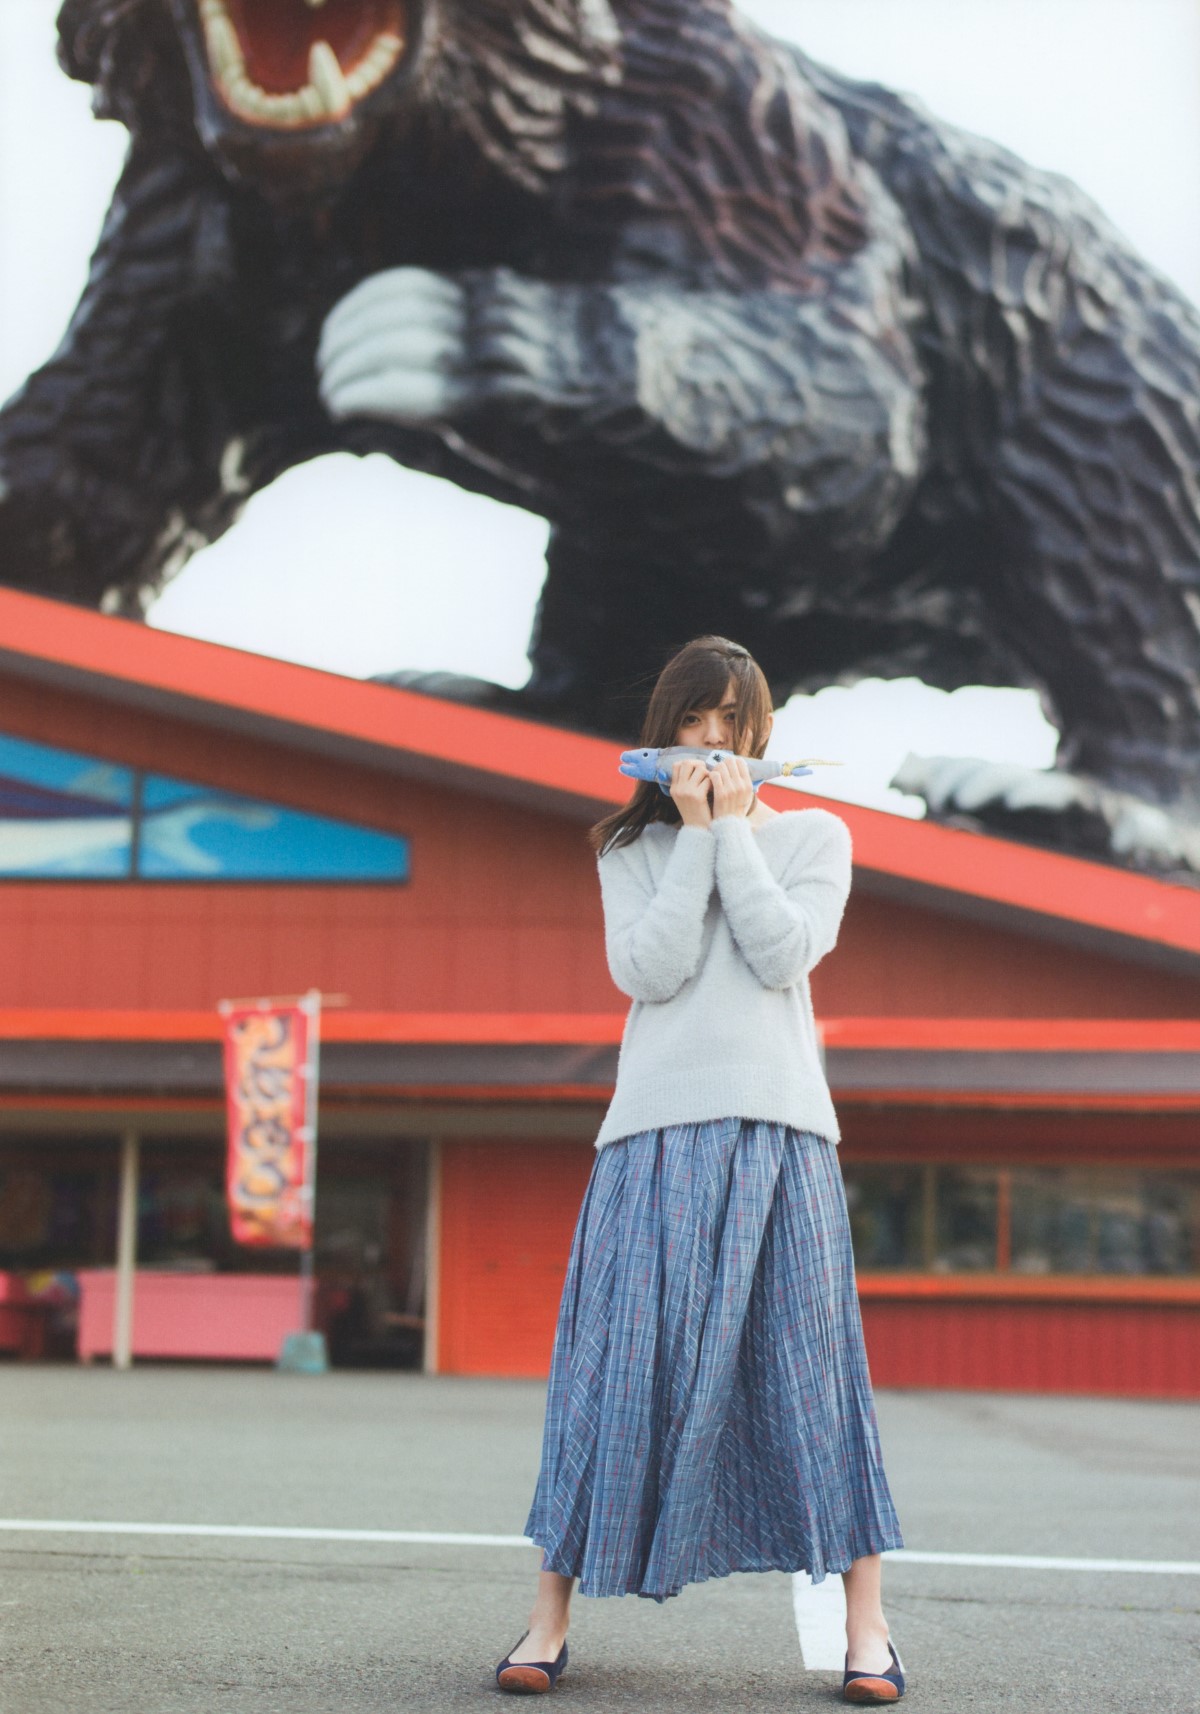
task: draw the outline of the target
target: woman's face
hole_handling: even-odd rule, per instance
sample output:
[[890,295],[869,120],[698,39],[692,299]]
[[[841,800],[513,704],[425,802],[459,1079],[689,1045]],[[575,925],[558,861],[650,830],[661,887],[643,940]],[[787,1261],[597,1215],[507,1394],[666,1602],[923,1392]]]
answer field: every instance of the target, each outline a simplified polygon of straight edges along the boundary
[[676,732],[674,744],[704,748],[735,749],[737,704],[735,684],[731,676],[719,705],[703,710],[691,710],[684,715]]

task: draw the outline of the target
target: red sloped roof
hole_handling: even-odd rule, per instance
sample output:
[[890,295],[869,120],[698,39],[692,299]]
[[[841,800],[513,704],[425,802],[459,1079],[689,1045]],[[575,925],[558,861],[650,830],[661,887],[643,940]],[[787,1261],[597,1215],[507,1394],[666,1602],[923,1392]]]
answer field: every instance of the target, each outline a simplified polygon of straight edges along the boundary
[[[617,772],[614,743],[551,725],[460,705],[409,690],[374,684],[182,636],[19,592],[0,589],[0,672],[50,686],[85,691],[104,700],[157,710],[210,727],[240,731],[315,752],[341,755],[403,774],[478,789],[554,812],[586,817],[624,800],[627,784]],[[1035,933],[1054,932],[1053,924],[1085,931],[1076,936],[1196,972],[1200,958],[1200,890],[979,833],[778,789],[768,793],[777,807],[832,806],[852,830],[857,871],[869,885],[931,906],[1018,924]]]

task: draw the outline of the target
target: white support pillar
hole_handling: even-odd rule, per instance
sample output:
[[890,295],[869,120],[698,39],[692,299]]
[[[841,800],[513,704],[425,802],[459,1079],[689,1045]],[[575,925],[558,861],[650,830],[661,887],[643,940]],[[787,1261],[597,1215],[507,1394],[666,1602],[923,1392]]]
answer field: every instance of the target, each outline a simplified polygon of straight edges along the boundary
[[132,1366],[134,1290],[136,1258],[139,1164],[139,1135],[132,1129],[122,1133],[121,1144],[115,1292],[114,1297],[113,1366],[117,1369],[128,1369]]
[[438,1373],[439,1315],[441,1265],[442,1146],[440,1137],[434,1137],[428,1143],[428,1175],[425,1240],[425,1294],[423,1358],[424,1373],[431,1374]]

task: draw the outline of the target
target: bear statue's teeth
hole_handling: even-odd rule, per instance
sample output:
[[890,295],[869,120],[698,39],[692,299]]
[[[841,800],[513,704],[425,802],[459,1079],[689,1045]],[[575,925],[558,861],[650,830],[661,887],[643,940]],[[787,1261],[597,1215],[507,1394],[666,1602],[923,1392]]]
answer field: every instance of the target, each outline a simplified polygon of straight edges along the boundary
[[218,75],[226,77],[241,71],[243,62],[240,46],[235,28],[228,16],[213,12],[206,19],[206,38],[210,61]]
[[377,86],[391,70],[403,52],[404,44],[402,39],[390,33],[382,33],[365,56],[346,77],[346,87],[352,99],[357,100]]
[[309,82],[321,98],[324,110],[330,117],[340,117],[351,105],[351,97],[335,51],[327,42],[322,40],[313,44],[310,51],[308,64]]
[[[402,36],[383,30],[349,73],[344,73],[334,49],[324,39],[313,44],[309,55],[307,84],[287,93],[269,93],[250,80],[240,41],[225,0],[197,0],[209,61],[215,82],[227,106],[239,117],[253,124],[292,129],[343,118],[353,105],[381,84],[397,63],[406,47]],[[310,5],[323,5],[326,0],[307,0]]]

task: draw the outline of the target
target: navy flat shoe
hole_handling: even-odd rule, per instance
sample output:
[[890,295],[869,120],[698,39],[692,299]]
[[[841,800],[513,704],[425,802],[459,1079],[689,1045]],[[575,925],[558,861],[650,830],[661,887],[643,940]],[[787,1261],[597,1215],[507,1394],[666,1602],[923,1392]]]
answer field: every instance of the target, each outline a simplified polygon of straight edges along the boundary
[[[527,1662],[513,1663],[510,1656],[505,1658],[496,1669],[496,1681],[501,1690],[513,1693],[545,1693],[553,1689],[567,1666],[568,1658],[568,1649],[565,1640],[556,1661],[550,1662]],[[522,1634],[514,1648],[518,1647],[529,1633]]]
[[843,1682],[843,1700],[853,1703],[866,1704],[877,1704],[897,1701],[904,1696],[906,1687],[904,1674],[898,1654],[889,1639],[888,1645],[892,1663],[892,1669],[883,1674],[874,1674],[845,1670]]

